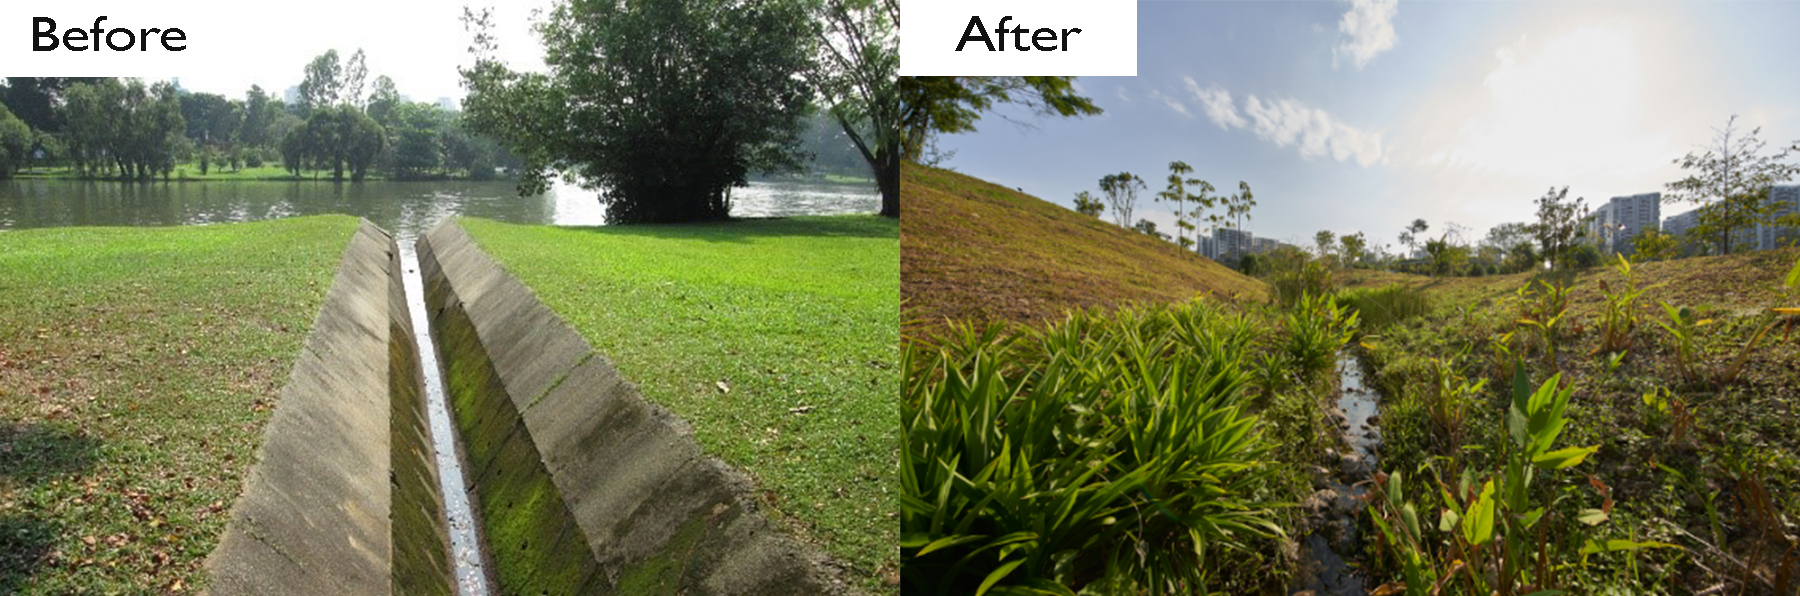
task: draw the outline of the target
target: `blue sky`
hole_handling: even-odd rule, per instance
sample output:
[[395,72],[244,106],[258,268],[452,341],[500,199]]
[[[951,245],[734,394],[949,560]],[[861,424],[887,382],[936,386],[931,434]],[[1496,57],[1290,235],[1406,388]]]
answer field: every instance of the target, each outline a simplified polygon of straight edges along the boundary
[[[1098,117],[1042,120],[1004,110],[1028,129],[989,115],[976,133],[944,136],[938,148],[956,152],[946,166],[1068,206],[1077,190],[1094,190],[1105,174],[1127,170],[1147,180],[1150,195],[1163,186],[1170,160],[1184,160],[1216,188],[1235,191],[1240,180],[1249,182],[1259,203],[1248,226],[1256,235],[1306,243],[1318,229],[1367,233],[1371,241],[1393,245],[1403,225],[1421,216],[1438,232],[1450,221],[1466,227],[1475,241],[1493,224],[1531,219],[1534,199],[1564,184],[1592,205],[1611,197],[1657,191],[1684,175],[1671,161],[1706,143],[1733,113],[1742,129],[1760,127],[1772,150],[1800,141],[1800,47],[1793,44],[1800,2],[1357,2],[1140,2],[1138,77],[1081,77],[1077,86],[1106,111]],[[1174,215],[1145,196],[1136,213],[1172,231]],[[1664,216],[1692,208],[1686,205],[1663,205]]]

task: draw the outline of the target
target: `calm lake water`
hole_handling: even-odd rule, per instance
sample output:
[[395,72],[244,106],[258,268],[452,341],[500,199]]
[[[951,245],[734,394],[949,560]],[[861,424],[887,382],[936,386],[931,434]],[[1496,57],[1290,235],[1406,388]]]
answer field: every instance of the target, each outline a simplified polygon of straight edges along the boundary
[[[61,180],[0,180],[0,229],[72,226],[161,226],[231,222],[334,213],[362,216],[403,237],[412,237],[447,217],[465,215],[518,223],[568,225],[599,225],[605,222],[596,192],[560,182],[543,195],[519,197],[512,182],[365,182],[361,183],[241,181],[120,183]],[[788,182],[754,182],[747,188],[733,189],[733,216],[748,217],[873,213],[879,210],[879,194],[874,186]]]

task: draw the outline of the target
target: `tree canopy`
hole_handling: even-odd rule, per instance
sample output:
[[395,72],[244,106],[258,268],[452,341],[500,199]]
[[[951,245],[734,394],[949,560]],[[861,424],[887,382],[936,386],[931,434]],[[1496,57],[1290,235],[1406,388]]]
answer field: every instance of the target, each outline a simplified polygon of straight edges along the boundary
[[543,187],[552,171],[571,172],[588,186],[599,188],[609,221],[616,223],[713,220],[729,218],[729,188],[745,185],[751,172],[798,168],[798,130],[812,90],[801,76],[812,59],[813,23],[806,4],[798,0],[673,0],[664,2],[567,0],[559,2],[539,26],[549,73],[515,73],[492,57],[485,16],[469,14],[471,28],[477,30],[474,65],[463,70],[466,115],[474,128],[494,137],[528,160],[524,190]]
[[1723,129],[1716,129],[1713,143],[1700,153],[1690,153],[1674,161],[1684,170],[1695,171],[1686,178],[1667,184],[1669,194],[1664,197],[1665,203],[1685,202],[1700,205],[1698,221],[1692,233],[1713,239],[1721,253],[1727,254],[1732,251],[1735,232],[1761,224],[1776,224],[1780,206],[1771,196],[1771,187],[1800,174],[1800,166],[1785,162],[1794,146],[1765,154],[1766,142],[1759,139],[1760,127],[1741,135],[1735,127],[1736,116],[1732,115]]

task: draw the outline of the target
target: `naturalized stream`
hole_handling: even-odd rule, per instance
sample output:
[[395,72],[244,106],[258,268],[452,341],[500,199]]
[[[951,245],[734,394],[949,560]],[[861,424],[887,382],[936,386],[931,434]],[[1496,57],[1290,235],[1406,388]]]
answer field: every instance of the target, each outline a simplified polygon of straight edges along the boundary
[[1365,483],[1377,468],[1376,448],[1381,440],[1377,417],[1381,396],[1372,388],[1365,385],[1360,360],[1347,349],[1339,354],[1338,367],[1341,388],[1333,415],[1350,450],[1337,455],[1332,468],[1316,467],[1314,471],[1316,492],[1303,506],[1312,518],[1313,528],[1302,545],[1300,572],[1295,579],[1294,593],[1318,596],[1365,596],[1362,576],[1347,564],[1346,555],[1354,556],[1359,543],[1356,515],[1364,508]]
[[480,536],[468,496],[467,485],[446,398],[441,369],[431,331],[417,257],[412,237],[399,240],[404,289],[417,344],[427,399],[428,416],[451,541],[453,571],[460,596],[487,596],[490,592],[490,579],[485,570]]

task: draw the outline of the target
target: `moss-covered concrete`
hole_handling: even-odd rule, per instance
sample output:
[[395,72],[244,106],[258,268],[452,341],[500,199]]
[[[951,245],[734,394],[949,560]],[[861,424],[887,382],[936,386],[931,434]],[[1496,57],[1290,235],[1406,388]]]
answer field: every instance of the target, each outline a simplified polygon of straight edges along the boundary
[[224,536],[207,561],[213,594],[450,594],[453,587],[448,561],[448,542],[425,417],[418,366],[398,266],[396,245],[388,234],[365,221],[345,250],[340,268],[264,434],[264,441]]
[[524,286],[479,250],[455,222],[447,222],[420,240],[419,253],[428,306],[447,377],[447,388],[465,448],[500,592],[511,594],[831,594],[849,591],[823,558],[776,530],[758,509],[744,476],[699,451],[681,420],[643,400],[635,388]]

